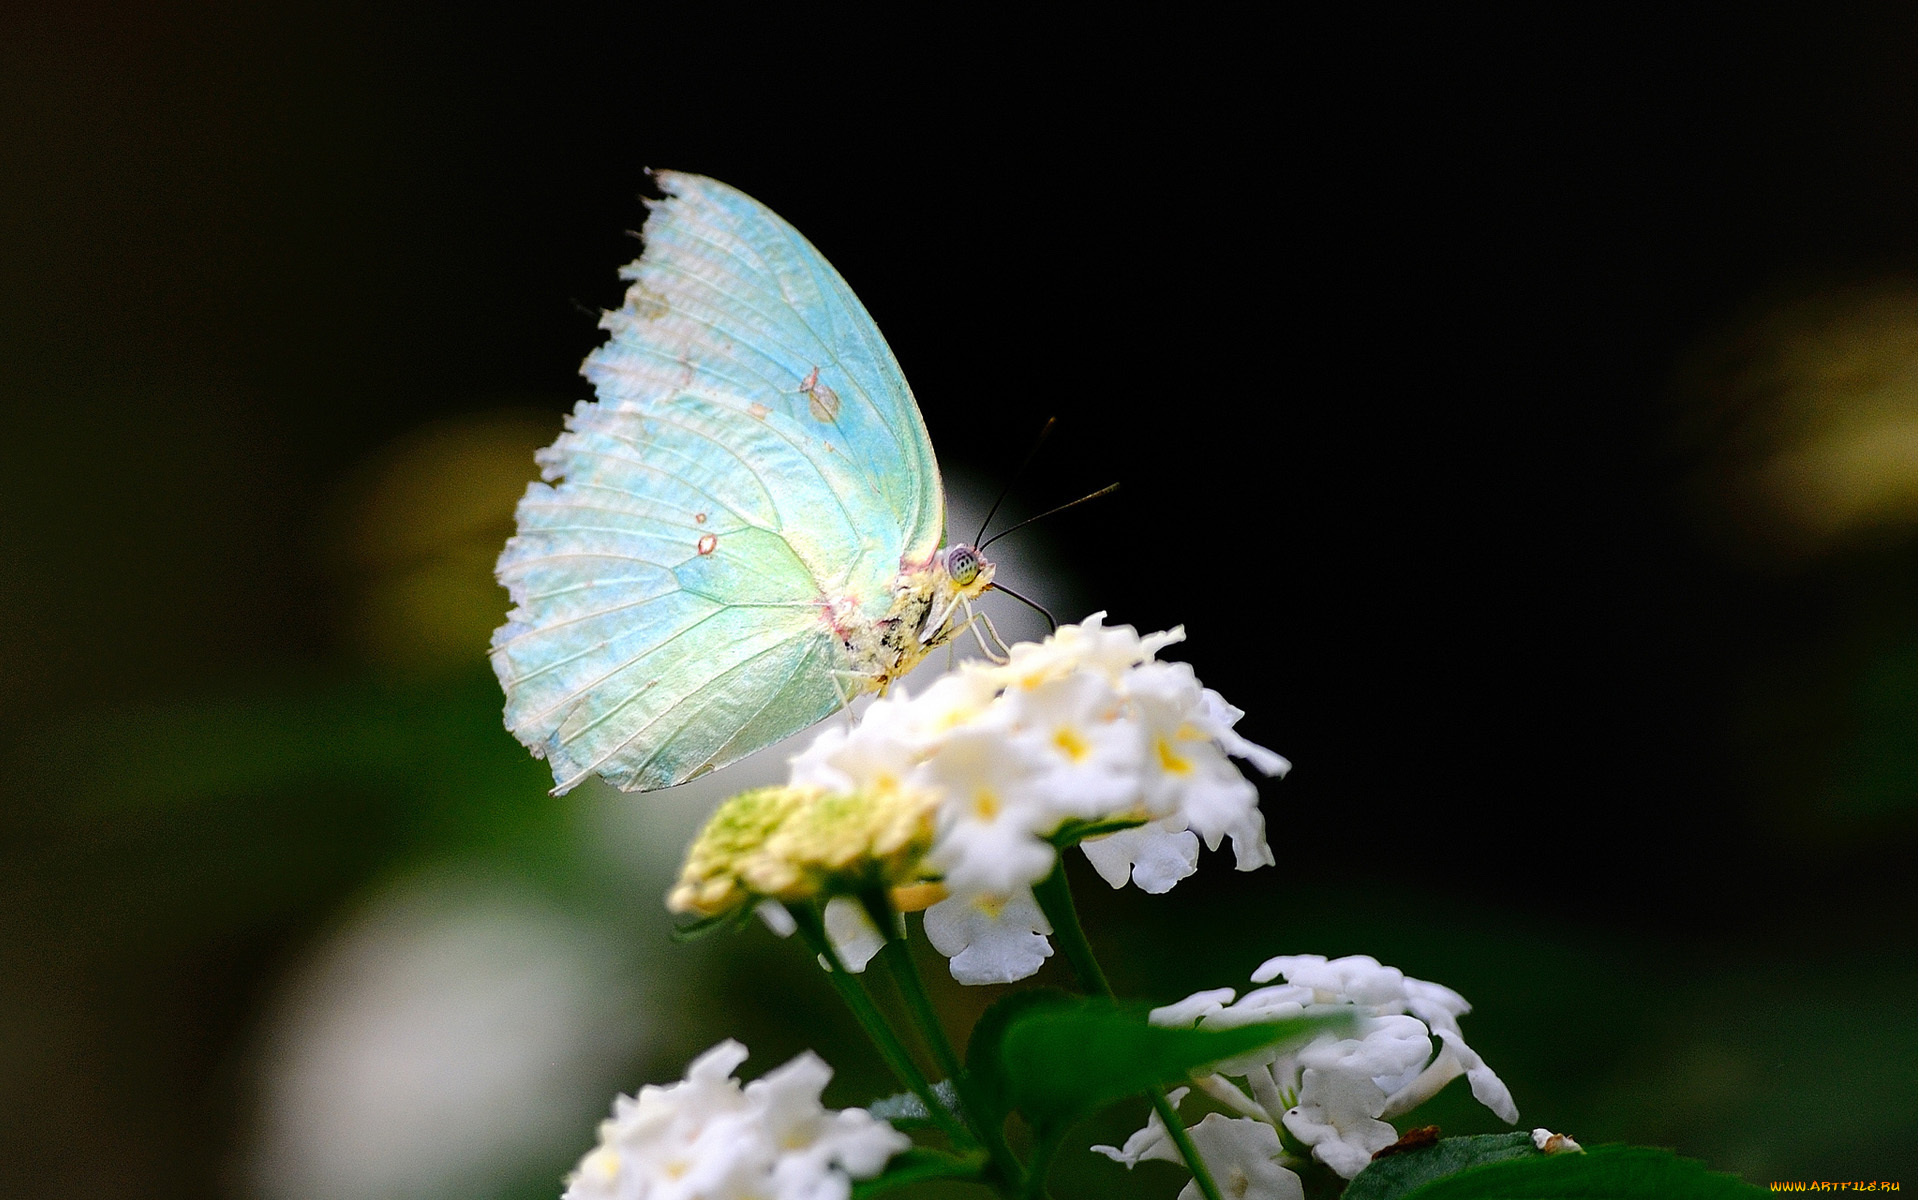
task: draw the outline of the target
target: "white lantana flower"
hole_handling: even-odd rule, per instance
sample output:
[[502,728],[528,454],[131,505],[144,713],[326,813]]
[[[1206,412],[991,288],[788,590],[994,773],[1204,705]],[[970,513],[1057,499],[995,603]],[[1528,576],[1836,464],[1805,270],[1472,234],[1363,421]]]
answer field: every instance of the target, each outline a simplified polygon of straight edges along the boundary
[[[1282,1149],[1278,1133],[1272,1125],[1248,1118],[1230,1118],[1213,1112],[1188,1130],[1189,1138],[1223,1196],[1244,1200],[1305,1200],[1300,1177],[1281,1164]],[[1144,1160],[1184,1161],[1157,1112],[1150,1115],[1148,1126],[1132,1135],[1122,1147],[1095,1145],[1092,1149],[1130,1168]],[[1202,1194],[1197,1182],[1190,1182],[1179,1194],[1178,1200],[1199,1200]],[[1184,1087],[1170,1091],[1168,1099],[1175,1109],[1189,1092]]]
[[1032,974],[1052,951],[1030,889],[1054,870],[1058,852],[1051,838],[1065,826],[1140,822],[1080,844],[1107,883],[1163,893],[1195,870],[1202,842],[1212,849],[1231,839],[1238,870],[1273,864],[1255,787],[1232,763],[1238,756],[1271,776],[1285,773],[1287,761],[1232,731],[1241,713],[1198,682],[1188,665],[1155,661],[1158,651],[1185,638],[1181,630],[1143,636],[1126,626],[1107,627],[1097,613],[1082,624],[1064,626],[1043,642],[1016,644],[1003,664],[968,662],[915,698],[900,688],[871,704],[858,728],[831,727],[793,762],[792,786],[823,792],[937,797],[932,844],[921,863],[922,877],[939,879],[949,897],[927,914],[929,936],[951,958],[954,977],[965,982],[1009,982]]
[[1197,869],[1200,845],[1198,837],[1175,818],[1168,818],[1083,841],[1080,848],[1102,878],[1115,889],[1124,887],[1129,880],[1148,894],[1163,894]]
[[1046,935],[1053,932],[1030,889],[1010,895],[977,894],[970,896],[951,896],[928,908],[924,916],[926,935],[935,948],[950,959],[950,972],[959,983],[977,985],[1010,983],[1034,974],[1053,952]]
[[[1433,1096],[1452,1079],[1466,1074],[1474,1097],[1510,1125],[1519,1117],[1508,1088],[1461,1037],[1459,1020],[1471,1007],[1456,991],[1412,978],[1369,957],[1284,956],[1268,960],[1253,975],[1253,982],[1270,984],[1238,998],[1231,987],[1201,992],[1150,1013],[1152,1022],[1166,1027],[1223,1029],[1307,1014],[1354,1010],[1360,1022],[1345,1035],[1325,1034],[1288,1050],[1265,1049],[1219,1064],[1216,1073],[1194,1081],[1210,1097],[1248,1119],[1286,1130],[1336,1173],[1351,1179],[1398,1136],[1390,1121]],[[1127,1142],[1136,1160],[1166,1132],[1154,1120]]]
[[563,1200],[847,1200],[853,1180],[875,1177],[911,1140],[862,1109],[826,1110],[819,1095],[833,1072],[809,1051],[743,1088],[731,1074],[748,1056],[743,1045],[728,1039],[693,1061],[683,1081],[665,1086],[645,1086],[636,1097],[617,1096],[612,1117],[600,1124],[599,1143],[569,1176]]
[[[1241,712],[1199,683],[1189,665],[1156,661],[1157,651],[1184,638],[1181,630],[1144,636],[1095,615],[1038,643],[1016,643],[1005,663],[969,662],[914,698],[901,687],[871,703],[858,726],[830,725],[792,763],[789,784],[742,794],[725,804],[692,850],[670,903],[675,910],[709,918],[770,897],[787,903],[827,900],[869,887],[900,888],[936,879],[948,898],[928,914],[930,936],[955,961],[949,969],[964,982],[1010,982],[1032,974],[1052,951],[1031,892],[1057,865],[1056,835],[1106,828],[1080,844],[1097,871],[1115,888],[1131,882],[1151,893],[1165,892],[1195,870],[1202,842],[1211,850],[1231,839],[1238,870],[1274,864],[1255,787],[1232,762],[1239,757],[1270,776],[1286,772],[1286,760],[1233,732]],[[845,914],[833,931],[855,970],[870,939]]]
[[[1145,809],[1155,817],[1176,814],[1213,850],[1228,836],[1233,840],[1237,869],[1250,870],[1275,863],[1264,836],[1264,822],[1257,807],[1257,790],[1235,767],[1207,727],[1215,723],[1207,710],[1206,693],[1185,663],[1145,663],[1126,678],[1128,695],[1141,719],[1149,743],[1142,799]],[[1278,756],[1265,751],[1275,769],[1272,774],[1282,774],[1288,765]]]
[[928,867],[941,875],[949,891],[961,895],[1004,894],[1039,881],[1051,870],[1057,853],[1044,837],[1063,820],[1031,786],[1044,767],[1030,745],[1003,732],[965,726],[952,732],[931,752],[916,778],[920,785],[942,796],[933,847],[926,860]]

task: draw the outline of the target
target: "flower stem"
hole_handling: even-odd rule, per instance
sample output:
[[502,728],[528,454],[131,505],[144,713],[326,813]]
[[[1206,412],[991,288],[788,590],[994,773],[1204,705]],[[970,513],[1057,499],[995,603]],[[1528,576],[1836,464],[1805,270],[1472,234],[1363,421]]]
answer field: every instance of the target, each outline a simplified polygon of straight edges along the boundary
[[996,1169],[1014,1189],[1024,1189],[1027,1176],[999,1128],[988,1127],[984,1119],[989,1109],[977,1095],[930,1000],[909,945],[899,930],[896,914],[884,891],[864,891],[860,898],[869,916],[885,937],[881,955],[918,1030],[940,1070],[947,1076],[960,1096],[963,1115],[982,1127],[977,1131]]
[[1148,1092],[1148,1097],[1187,1165],[1193,1173],[1196,1183],[1207,1200],[1222,1200],[1221,1193],[1197,1150],[1163,1087],[1157,1085]]
[[896,924],[896,915],[884,892],[867,892],[860,898],[868,914],[885,938],[882,954],[911,1017],[940,1070],[958,1086],[962,1075],[961,1064],[928,995],[909,946]]
[[[1110,999],[1114,998],[1114,992],[1095,956],[1078,917],[1064,869],[1064,857],[1059,857],[1047,877],[1035,887],[1035,897],[1059,940],[1068,962],[1084,988],[1097,995]],[[1178,1116],[1163,1087],[1156,1085],[1146,1093],[1193,1177],[1205,1200],[1222,1200],[1221,1193]]]
[[1034,888],[1037,901],[1059,939],[1066,958],[1083,987],[1090,992],[1109,999],[1115,997],[1112,988],[1097,960],[1081,925],[1065,874],[1063,858],[1057,858],[1052,871]]
[[900,1082],[916,1095],[942,1130],[959,1147],[972,1148],[977,1141],[942,1102],[863,987],[844,966],[826,934],[821,912],[813,905],[796,903],[787,906],[807,947],[826,961],[831,983]]
[[1042,1133],[1037,1139],[1030,1165],[1032,1172],[1021,1194],[1024,1200],[1038,1200],[1046,1195],[1045,1180],[1052,1162],[1068,1131],[1064,1124]]

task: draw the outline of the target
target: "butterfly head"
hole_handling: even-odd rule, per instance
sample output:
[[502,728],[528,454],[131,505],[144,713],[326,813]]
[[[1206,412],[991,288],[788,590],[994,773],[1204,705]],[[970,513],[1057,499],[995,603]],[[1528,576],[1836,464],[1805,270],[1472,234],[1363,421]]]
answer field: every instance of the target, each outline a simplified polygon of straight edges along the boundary
[[956,544],[943,551],[940,560],[943,571],[956,588],[970,595],[983,591],[992,578],[993,564],[984,558],[976,547],[966,544]]

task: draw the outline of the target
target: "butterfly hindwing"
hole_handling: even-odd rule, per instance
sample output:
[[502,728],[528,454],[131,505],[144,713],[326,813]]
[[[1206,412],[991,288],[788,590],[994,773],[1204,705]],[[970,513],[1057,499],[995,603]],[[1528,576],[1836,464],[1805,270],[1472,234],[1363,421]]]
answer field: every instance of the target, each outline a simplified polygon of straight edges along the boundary
[[559,791],[596,772],[628,790],[667,786],[750,753],[825,716],[840,703],[832,672],[844,664],[822,612],[827,598],[850,597],[869,620],[884,610],[903,555],[923,558],[939,544],[940,484],[922,422],[890,351],[844,281],[790,226],[741,193],[696,176],[661,175],[667,198],[654,206],[624,307],[602,321],[612,334],[583,367],[599,398],[578,406],[561,438],[539,457],[547,482],[530,485],[497,572],[517,605],[494,638],[493,661],[507,695],[507,726],[549,762]]

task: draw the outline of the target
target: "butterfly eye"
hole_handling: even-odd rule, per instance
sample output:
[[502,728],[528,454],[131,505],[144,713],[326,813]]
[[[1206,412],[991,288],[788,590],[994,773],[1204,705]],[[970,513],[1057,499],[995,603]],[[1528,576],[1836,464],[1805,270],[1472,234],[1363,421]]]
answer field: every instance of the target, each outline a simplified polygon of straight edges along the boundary
[[947,552],[946,572],[955,584],[964,587],[970,584],[978,577],[981,567],[981,557],[975,549],[966,545],[956,545]]

